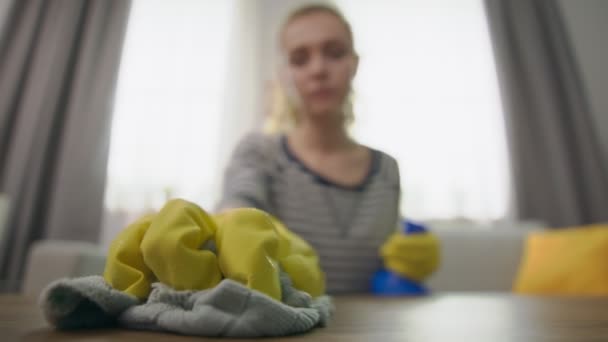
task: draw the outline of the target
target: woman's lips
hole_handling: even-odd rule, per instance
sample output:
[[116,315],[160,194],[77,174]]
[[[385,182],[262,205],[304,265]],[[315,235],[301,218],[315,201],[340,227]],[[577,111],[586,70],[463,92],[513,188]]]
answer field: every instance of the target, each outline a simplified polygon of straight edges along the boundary
[[333,96],[334,92],[332,89],[324,88],[326,89],[320,89],[310,92],[310,96],[313,98],[318,99],[325,99],[330,98]]

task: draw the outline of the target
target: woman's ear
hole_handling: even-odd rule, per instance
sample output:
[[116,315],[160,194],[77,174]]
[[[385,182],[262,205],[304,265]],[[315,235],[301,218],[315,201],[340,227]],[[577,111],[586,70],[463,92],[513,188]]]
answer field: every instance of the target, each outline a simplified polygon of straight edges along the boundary
[[278,84],[280,88],[281,88],[285,95],[287,100],[293,104],[300,100],[297,91],[295,87],[294,81],[290,71],[287,67],[280,67],[277,72]]

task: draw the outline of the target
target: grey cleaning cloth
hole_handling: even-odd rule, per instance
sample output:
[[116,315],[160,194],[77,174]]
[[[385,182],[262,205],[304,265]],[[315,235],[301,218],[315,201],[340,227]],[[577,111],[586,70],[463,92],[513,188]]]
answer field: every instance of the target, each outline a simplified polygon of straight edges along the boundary
[[80,329],[105,327],[115,325],[119,315],[127,309],[141,302],[135,297],[114,289],[100,276],[88,276],[80,278],[58,280],[48,285],[41,294],[40,303],[45,317],[49,323],[61,329]]
[[[165,331],[188,335],[211,337],[262,337],[281,336],[304,333],[318,326],[326,326],[332,311],[331,299],[326,296],[311,299],[309,295],[293,288],[288,277],[282,275],[283,302],[279,302],[264,294],[248,288],[237,282],[226,279],[214,288],[201,291],[177,291],[161,283],[155,283],[146,303],[138,304],[135,298],[112,289],[106,284],[102,277],[93,276],[84,278],[60,280],[49,285],[42,295],[41,300],[43,310],[48,321],[59,328],[95,328],[90,319],[82,326],[77,326],[82,320],[74,317],[91,317],[98,314],[100,324],[96,327],[106,326],[114,319],[119,324],[128,328],[143,330]],[[80,307],[79,302],[90,303]]]

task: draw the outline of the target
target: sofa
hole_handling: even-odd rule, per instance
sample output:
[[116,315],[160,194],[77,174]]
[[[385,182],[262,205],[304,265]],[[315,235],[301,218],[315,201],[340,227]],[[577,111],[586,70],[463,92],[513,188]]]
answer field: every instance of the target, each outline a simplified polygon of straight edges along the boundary
[[[531,230],[542,229],[540,225],[518,223],[487,227],[445,227],[433,229],[441,242],[442,260],[440,268],[427,282],[433,292],[503,292],[510,291],[518,270],[526,236]],[[47,283],[63,277],[75,277],[98,274],[102,274],[105,262],[105,249],[98,245],[82,242],[45,240],[34,244],[29,252],[22,290],[27,296],[37,296]]]

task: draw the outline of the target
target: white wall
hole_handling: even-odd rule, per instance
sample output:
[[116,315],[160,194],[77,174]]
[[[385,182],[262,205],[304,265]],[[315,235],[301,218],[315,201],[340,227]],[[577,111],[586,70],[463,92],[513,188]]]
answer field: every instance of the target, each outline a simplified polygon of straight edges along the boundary
[[596,120],[596,126],[600,131],[600,137],[603,141],[604,150],[608,159],[608,0],[560,0],[560,3],[566,26],[575,50],[575,55],[578,60],[581,70],[583,81],[589,93],[589,98],[592,110]]

